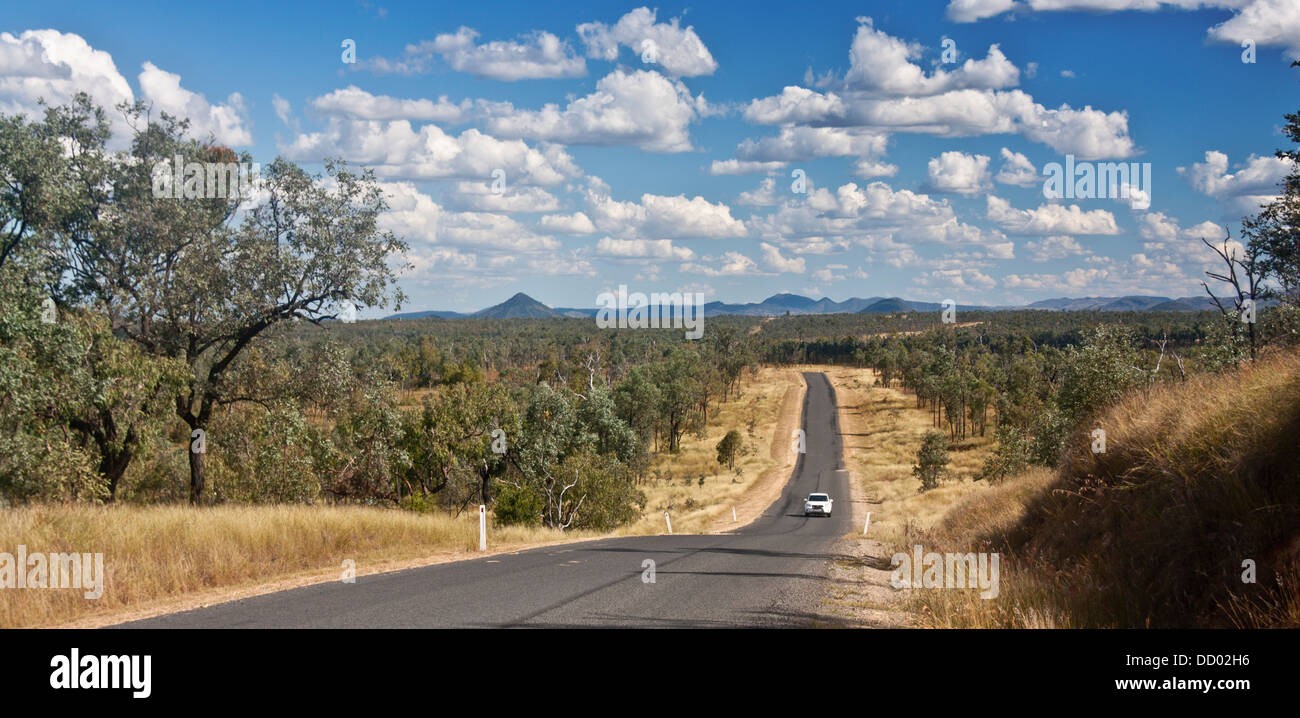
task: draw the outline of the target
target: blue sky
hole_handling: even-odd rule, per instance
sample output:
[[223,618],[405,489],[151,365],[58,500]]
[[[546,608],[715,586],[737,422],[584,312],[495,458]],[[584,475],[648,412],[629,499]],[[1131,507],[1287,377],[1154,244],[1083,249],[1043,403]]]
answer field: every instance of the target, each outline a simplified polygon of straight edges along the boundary
[[[328,155],[377,168],[392,201],[385,224],[410,242],[406,309],[478,309],[523,291],[552,306],[594,306],[597,293],[624,283],[634,291],[704,291],[711,300],[755,301],[783,290],[819,297],[891,296],[965,303],[1017,303],[1055,296],[1200,293],[1199,279],[1213,257],[1197,237],[1213,238],[1272,195],[1288,168],[1271,154],[1286,143],[1278,128],[1300,95],[1300,3],[1290,0],[974,0],[673,5],[595,3],[408,2],[164,4],[41,3],[0,10],[0,113],[35,112],[37,96],[58,102],[83,89],[105,104],[143,97],[159,109],[191,116],[198,134],[250,152],[263,164],[280,154],[314,168]],[[1111,198],[1045,199],[1043,167],[1066,158],[1151,163],[1149,207]],[[355,41],[356,63],[343,62],[345,39]],[[1243,62],[1243,41],[1253,42],[1255,63]],[[808,181],[794,192],[796,170]]]

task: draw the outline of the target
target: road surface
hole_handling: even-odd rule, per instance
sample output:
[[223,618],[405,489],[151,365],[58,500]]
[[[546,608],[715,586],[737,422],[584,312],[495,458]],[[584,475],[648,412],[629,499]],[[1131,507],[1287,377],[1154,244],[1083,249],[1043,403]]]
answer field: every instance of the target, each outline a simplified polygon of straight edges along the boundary
[[[823,373],[804,373],[807,385],[802,420],[807,446],[780,498],[752,523],[730,534],[627,537],[588,541],[357,578],[353,585],[333,581],[121,625],[134,628],[380,628],[624,626],[633,627],[737,627],[804,626],[814,620],[836,539],[851,530],[850,491],[843,466],[834,392]],[[829,492],[836,504],[831,518],[804,518],[801,499],[813,491]],[[643,582],[644,560],[655,562],[655,583]]]

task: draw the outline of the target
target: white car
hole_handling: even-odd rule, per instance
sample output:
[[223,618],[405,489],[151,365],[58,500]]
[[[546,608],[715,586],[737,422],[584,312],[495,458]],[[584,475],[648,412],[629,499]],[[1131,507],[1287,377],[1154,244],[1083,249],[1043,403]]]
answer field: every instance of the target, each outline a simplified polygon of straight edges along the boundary
[[812,493],[805,499],[804,506],[804,516],[819,515],[829,517],[832,515],[832,505],[833,501],[828,494],[822,493]]

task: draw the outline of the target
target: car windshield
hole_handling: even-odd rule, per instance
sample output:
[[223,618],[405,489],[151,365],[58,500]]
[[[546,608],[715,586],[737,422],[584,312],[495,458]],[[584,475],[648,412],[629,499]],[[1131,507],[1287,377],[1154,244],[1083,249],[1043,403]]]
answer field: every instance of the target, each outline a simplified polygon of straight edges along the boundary
[[808,497],[810,501],[828,501],[829,499],[828,495],[824,494],[812,494]]

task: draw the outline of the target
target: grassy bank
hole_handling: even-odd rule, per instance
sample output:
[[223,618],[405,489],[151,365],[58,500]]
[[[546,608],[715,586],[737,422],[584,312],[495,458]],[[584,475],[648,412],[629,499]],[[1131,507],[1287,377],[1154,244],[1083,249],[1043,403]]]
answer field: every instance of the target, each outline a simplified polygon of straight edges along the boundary
[[[1300,355],[1270,358],[1231,373],[1205,376],[1129,395],[1074,437],[1059,471],[1034,470],[959,502],[934,528],[910,530],[896,545],[897,550],[917,542],[934,551],[997,551],[1002,553],[1001,595],[984,601],[969,591],[912,591],[911,600],[927,625],[945,627],[1294,627],[1300,625],[1300,478],[1294,456],[1300,435]],[[1092,426],[1106,430],[1106,453],[1091,452]],[[1250,561],[1254,564],[1255,582],[1244,581]]]

